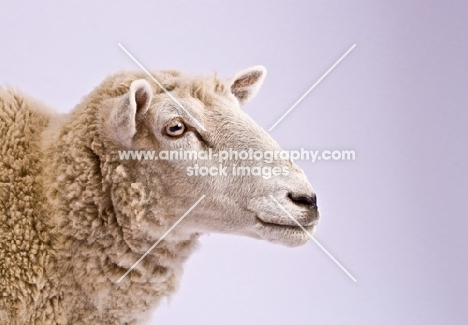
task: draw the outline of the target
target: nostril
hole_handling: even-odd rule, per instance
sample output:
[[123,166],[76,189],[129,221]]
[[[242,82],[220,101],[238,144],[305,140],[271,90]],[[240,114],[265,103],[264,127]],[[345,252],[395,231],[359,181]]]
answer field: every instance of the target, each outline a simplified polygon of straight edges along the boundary
[[317,199],[315,194],[311,195],[313,196],[305,195],[298,195],[290,193],[289,192],[288,196],[295,204],[308,206],[312,207],[316,207],[317,205]]

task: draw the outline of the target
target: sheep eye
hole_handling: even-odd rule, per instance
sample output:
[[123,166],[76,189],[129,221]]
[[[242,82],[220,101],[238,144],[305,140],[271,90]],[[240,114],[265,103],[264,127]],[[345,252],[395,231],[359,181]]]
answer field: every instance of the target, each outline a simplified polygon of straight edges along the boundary
[[179,136],[183,134],[186,128],[184,124],[182,122],[178,121],[171,121],[166,127],[166,133],[170,136]]

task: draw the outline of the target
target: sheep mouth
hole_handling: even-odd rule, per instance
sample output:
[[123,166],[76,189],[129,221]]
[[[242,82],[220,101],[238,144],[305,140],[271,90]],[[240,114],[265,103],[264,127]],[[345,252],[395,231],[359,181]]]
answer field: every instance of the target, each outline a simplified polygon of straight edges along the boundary
[[296,231],[298,230],[303,231],[304,228],[306,231],[313,230],[316,224],[315,222],[314,222],[310,224],[301,225],[299,226],[298,224],[294,225],[288,224],[283,224],[277,223],[267,222],[261,219],[257,216],[256,218],[258,223],[262,225],[262,226],[266,228],[286,230],[292,230]]

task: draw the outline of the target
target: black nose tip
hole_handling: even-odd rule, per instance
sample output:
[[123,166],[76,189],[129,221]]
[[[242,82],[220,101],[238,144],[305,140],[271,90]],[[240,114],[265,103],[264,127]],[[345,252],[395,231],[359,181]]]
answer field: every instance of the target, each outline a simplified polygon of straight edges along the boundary
[[317,199],[315,194],[311,195],[313,196],[305,195],[299,195],[291,193],[289,193],[288,196],[295,204],[302,205],[310,207],[316,207],[317,205]]

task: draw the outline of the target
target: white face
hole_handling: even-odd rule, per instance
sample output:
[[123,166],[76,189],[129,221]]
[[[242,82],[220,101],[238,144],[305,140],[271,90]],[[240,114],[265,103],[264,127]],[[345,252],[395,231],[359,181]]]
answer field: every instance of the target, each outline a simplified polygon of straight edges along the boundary
[[[157,202],[161,205],[171,207],[173,214],[181,215],[191,207],[202,195],[206,196],[189,218],[179,225],[187,231],[203,233],[216,232],[243,235],[289,246],[303,245],[309,238],[298,223],[312,234],[319,217],[314,193],[306,177],[300,168],[289,160],[260,160],[222,159],[217,158],[189,160],[179,159],[154,161],[150,164],[141,164],[138,168],[143,168],[150,175],[157,175],[159,186],[164,194]],[[145,87],[135,92],[137,117],[139,111],[138,104],[143,105],[144,116],[141,120],[144,125],[133,132],[131,144],[127,140],[127,136],[115,135],[121,141],[135,150],[175,151],[211,151],[215,154],[232,151],[272,152],[281,150],[278,144],[248,116],[242,111],[241,106],[254,96],[263,80],[266,71],[262,68],[257,67],[241,72],[233,78],[231,85],[231,94],[217,97],[208,104],[194,98],[177,98],[187,113],[165,94],[160,94],[157,99],[151,100],[151,91],[147,92],[146,104],[144,98]],[[254,175],[234,175],[233,171],[242,172],[238,167],[247,168],[261,173]],[[211,169],[212,174],[204,176],[196,175],[195,166]],[[177,95],[176,88],[171,94]]]

